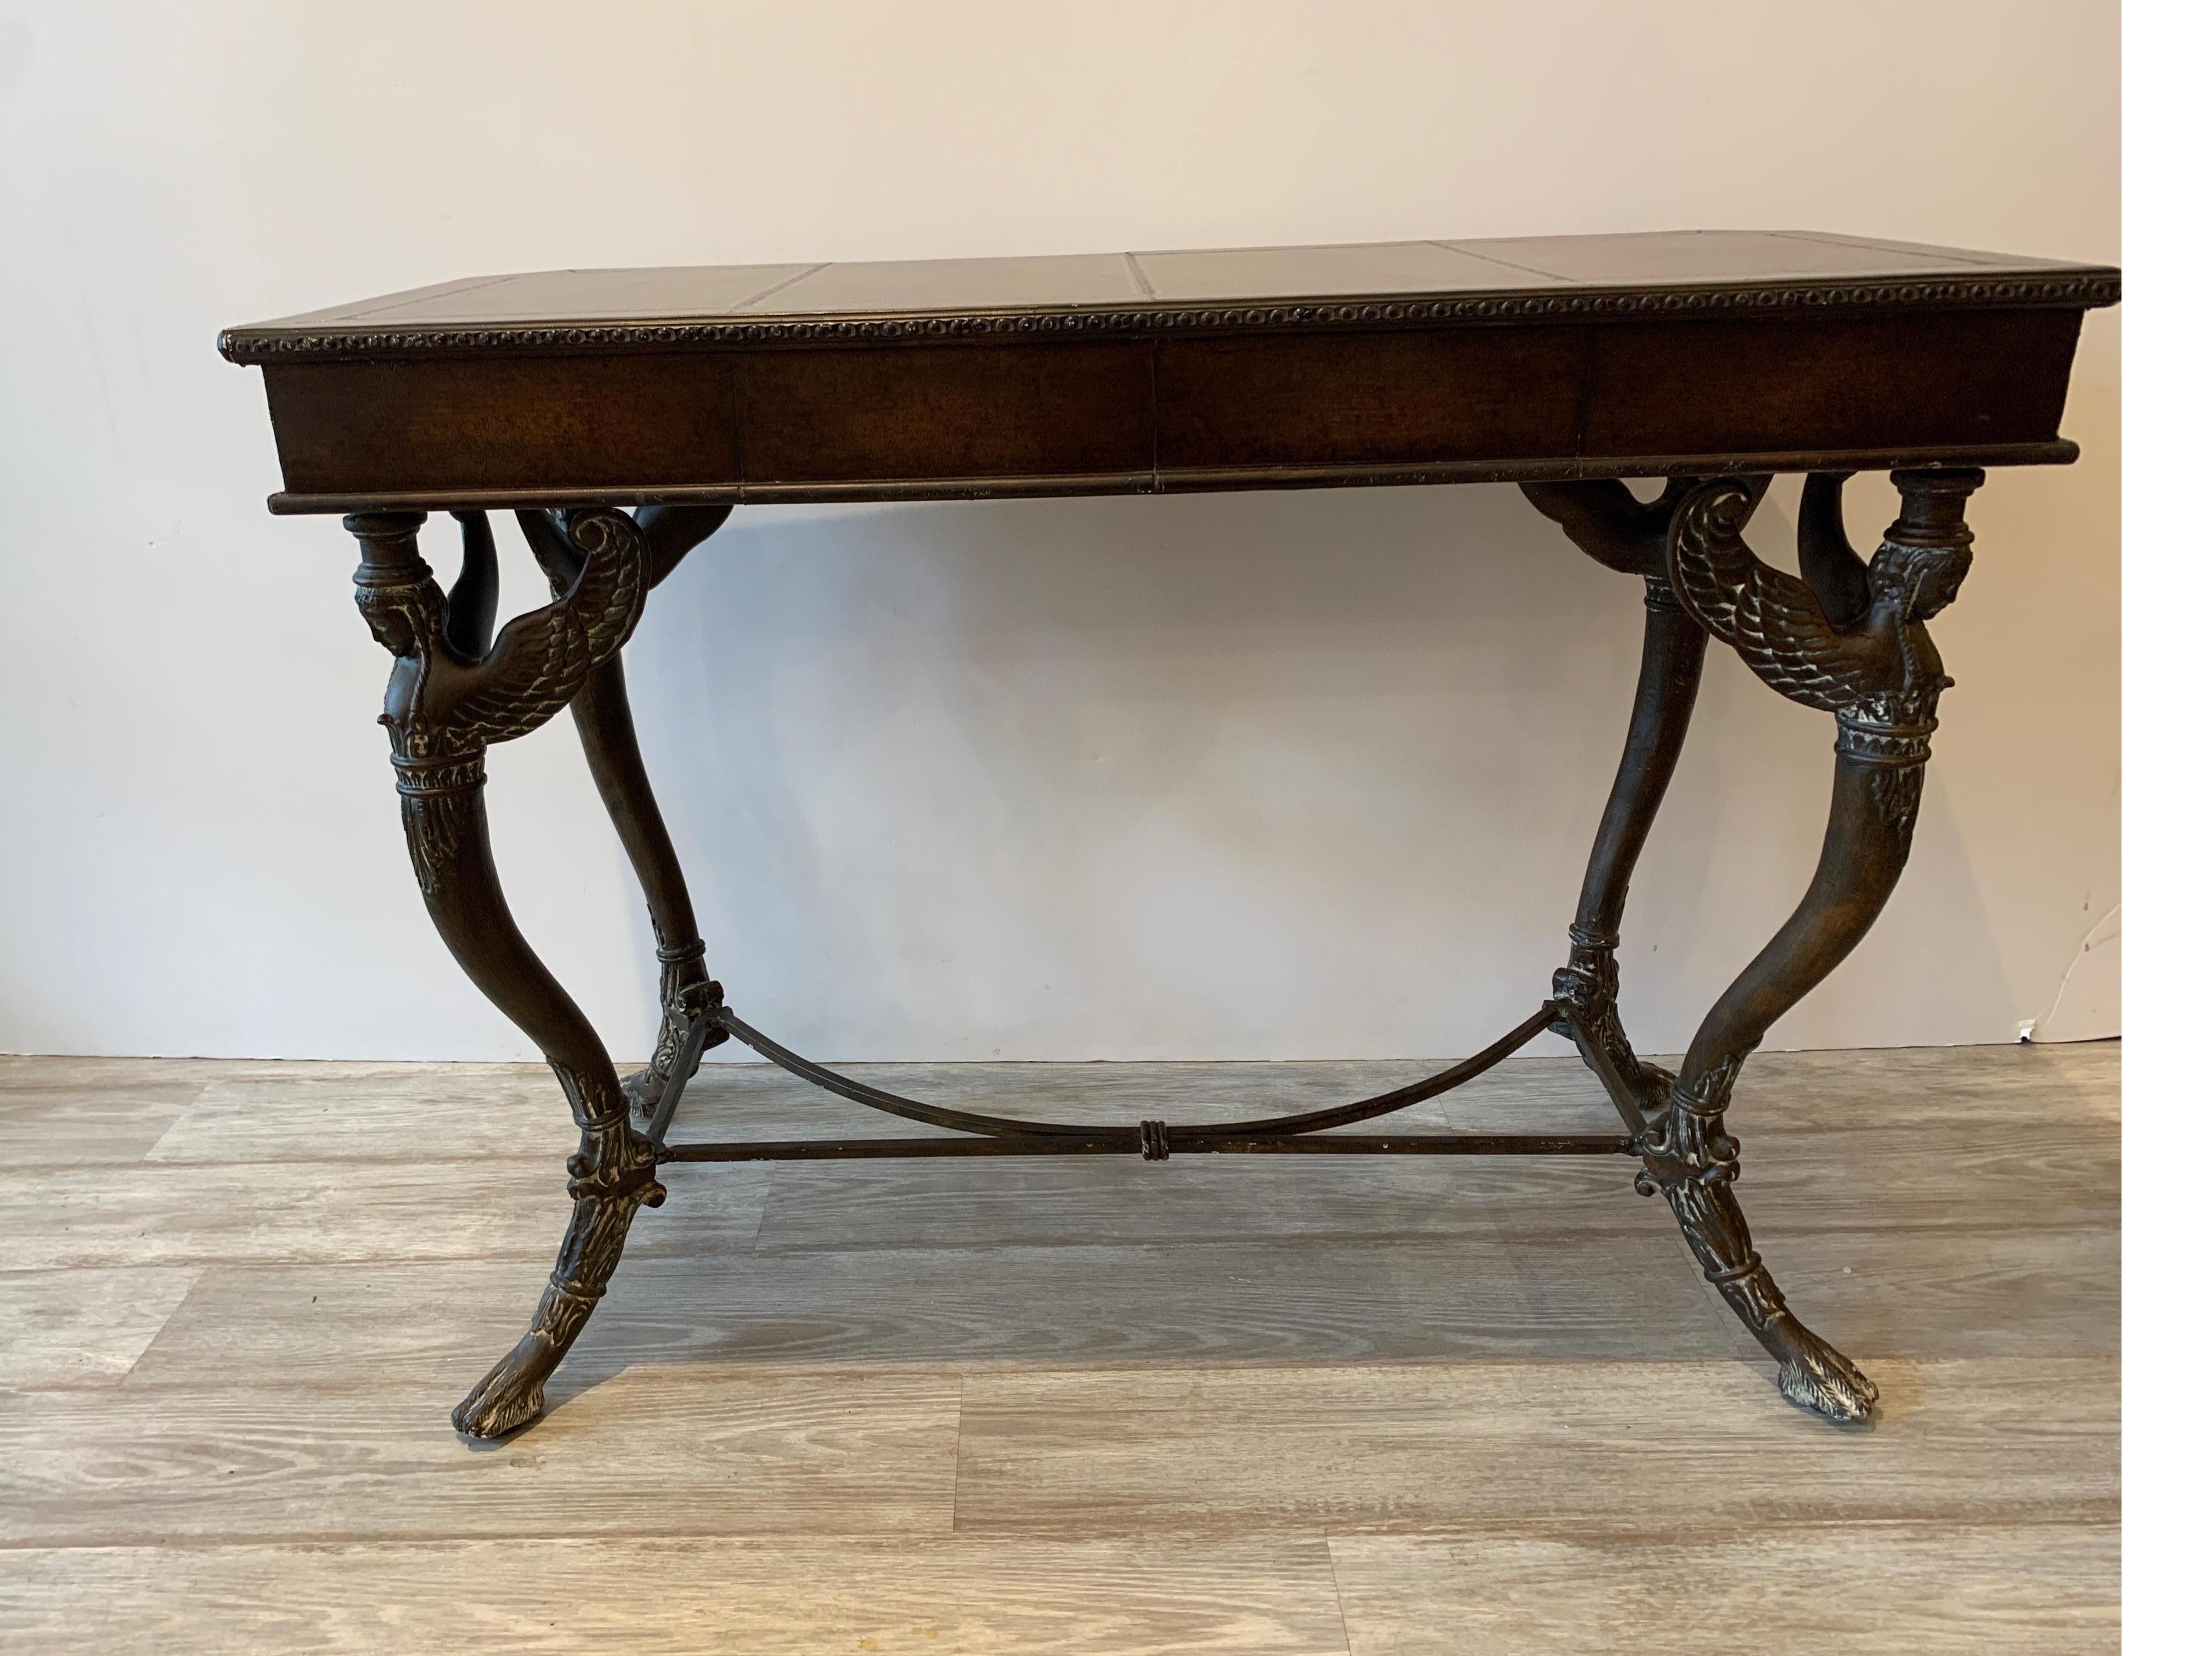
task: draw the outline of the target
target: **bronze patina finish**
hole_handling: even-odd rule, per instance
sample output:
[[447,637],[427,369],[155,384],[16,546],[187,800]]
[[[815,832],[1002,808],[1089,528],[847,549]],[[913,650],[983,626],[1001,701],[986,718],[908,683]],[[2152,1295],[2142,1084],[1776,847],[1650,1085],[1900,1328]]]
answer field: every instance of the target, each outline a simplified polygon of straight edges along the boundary
[[[456,283],[225,333],[223,354],[264,368],[285,484],[275,510],[349,513],[361,612],[395,661],[385,702],[408,849],[433,924],[473,982],[544,1050],[579,1125],[569,1228],[528,1332],[453,1412],[465,1436],[495,1439],[541,1414],[544,1386],[609,1283],[637,1209],[662,1201],[662,1162],[936,1155],[1225,1153],[1615,1154],[1638,1159],[1637,1189],[1664,1195],[1710,1281],[1778,1363],[1784,1397],[1831,1420],[1867,1420],[1878,1394],[1856,1366],[1796,1321],[1756,1251],[1732,1190],[1740,1150],[1723,1121],[1745,1056],[1870,928],[1905,865],[1945,675],[1925,623],[1955,597],[1972,557],[1964,508],[1987,466],[2070,461],[2057,428],[2082,312],[2118,299],[2116,270],[1811,233],[1698,233],[927,263],[560,272]],[[619,660],[652,589],[744,502],[1136,492],[1511,479],[1589,555],[1644,582],[1644,651],[1629,734],[1549,999],[1485,1050],[1419,1083],[1335,1108],[1225,1123],[1065,1124],[996,1117],[903,1099],[787,1050],[725,1006],[637,746]],[[1680,753],[1711,636],[1784,697],[1834,714],[1838,734],[1830,822],[1807,896],[1706,1017],[1677,1075],[1638,1057],[1618,1017],[1615,952],[1632,872]],[[537,728],[565,706],[645,894],[659,945],[662,1028],[648,1067],[619,1080],[597,1034],[515,928],[491,861],[483,795],[486,747]],[[732,1037],[815,1086],[958,1136],[683,1144],[666,1135],[705,1048]],[[1572,1039],[1622,1117],[1615,1135],[1331,1134],[1458,1087],[1550,1028]],[[499,583],[490,508],[512,508],[553,599],[491,635]],[[1764,563],[1741,531],[1775,474],[1803,474],[1796,576]],[[1843,533],[1842,483],[1867,469],[1890,470],[1902,509],[1870,560]],[[463,570],[447,594],[415,549],[428,509],[451,509],[463,526]],[[1649,503],[1618,479],[1665,478]]]

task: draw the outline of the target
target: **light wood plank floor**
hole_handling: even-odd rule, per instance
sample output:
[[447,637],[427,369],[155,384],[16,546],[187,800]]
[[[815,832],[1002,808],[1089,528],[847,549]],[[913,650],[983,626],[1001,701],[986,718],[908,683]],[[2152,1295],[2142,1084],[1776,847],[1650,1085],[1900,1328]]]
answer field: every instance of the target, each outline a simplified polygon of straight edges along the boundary
[[[1700,1281],[1662,1204],[1635,1198],[1626,1162],[1198,1157],[677,1166],[534,1429],[489,1451],[457,1442],[445,1412],[524,1326],[562,1225],[566,1112],[545,1071],[514,1067],[0,1059],[0,1646],[46,1652],[2088,1652],[2118,1649],[2119,1051],[2112,1045],[1760,1056],[1737,1091],[1744,1207],[1795,1307],[1877,1379],[1885,1401],[1873,1430],[1831,1428],[1783,1403],[1769,1363]],[[1422,1065],[866,1066],[884,1085],[1017,1112],[1199,1119],[1329,1102],[1421,1073]],[[1431,1128],[1609,1128],[1610,1112],[1572,1060],[1525,1060],[1401,1118]],[[883,1121],[757,1067],[713,1066],[696,1086],[677,1137],[848,1130]]]

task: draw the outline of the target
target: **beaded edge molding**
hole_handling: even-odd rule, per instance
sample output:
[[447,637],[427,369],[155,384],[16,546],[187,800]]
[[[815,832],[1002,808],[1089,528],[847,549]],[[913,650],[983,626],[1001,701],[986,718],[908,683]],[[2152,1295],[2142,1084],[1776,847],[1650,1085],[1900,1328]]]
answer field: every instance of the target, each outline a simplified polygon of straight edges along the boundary
[[632,346],[744,344],[807,340],[902,340],[1001,335],[1145,332],[1313,325],[1325,326],[1705,314],[1751,310],[1843,309],[1887,306],[1978,304],[2104,307],[2121,298],[2118,271],[2057,277],[1895,281],[1796,287],[1773,285],[1656,292],[1647,289],[1290,304],[928,314],[842,317],[795,317],[548,326],[434,327],[399,331],[271,332],[254,326],[224,330],[218,338],[219,352],[232,362],[248,364],[316,356],[431,355],[501,349],[599,349]]

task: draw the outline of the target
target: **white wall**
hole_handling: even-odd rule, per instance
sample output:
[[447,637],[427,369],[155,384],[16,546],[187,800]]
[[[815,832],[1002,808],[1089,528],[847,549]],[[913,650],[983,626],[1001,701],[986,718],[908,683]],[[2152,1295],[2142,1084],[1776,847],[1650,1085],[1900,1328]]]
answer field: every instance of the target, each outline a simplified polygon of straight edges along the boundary
[[[276,474],[258,375],[216,359],[218,326],[465,274],[565,265],[915,257],[1695,227],[1817,228],[2087,259],[2118,256],[2117,6],[2075,0],[1863,0],[1844,9],[1747,3],[989,4],[55,3],[0,9],[1,743],[0,1049],[43,1052],[512,1057],[527,1050],[447,959],[412,889],[375,714],[387,662],[353,612],[350,544],[335,523],[264,516]],[[1633,685],[1640,592],[1577,554],[1507,487],[743,512],[657,596],[629,659],[641,731],[732,1001],[761,1025],[833,1058],[1430,1055],[1469,1051],[1534,1007],[1554,965]],[[1874,937],[1774,1035],[1783,1046],[2000,1041],[2047,1008],[2085,936],[2118,900],[2117,316],[2089,319],[2065,427],[2085,451],[2074,469],[1996,474],[1975,508],[1980,562],[1937,634],[1954,673],[1913,867]],[[1630,908],[1625,1008],[1646,1044],[1680,1049],[1704,1008],[1790,908],[1811,868],[1826,803],[1832,729],[1717,653],[1690,746]],[[494,831],[516,912],[620,1053],[641,1050],[650,1024],[651,937],[564,721],[492,758]],[[1870,546],[1894,502],[1878,478],[1849,491],[1854,530]],[[1757,527],[1786,562],[1792,487]]]

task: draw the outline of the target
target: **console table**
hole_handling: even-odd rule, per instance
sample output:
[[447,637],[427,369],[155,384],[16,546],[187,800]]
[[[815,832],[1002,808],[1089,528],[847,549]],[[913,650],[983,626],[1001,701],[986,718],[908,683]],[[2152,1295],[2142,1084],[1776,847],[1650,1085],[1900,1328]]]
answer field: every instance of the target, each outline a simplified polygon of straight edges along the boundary
[[[453,1412],[460,1434],[495,1439],[538,1416],[544,1384],[607,1288],[637,1209],[663,1201],[662,1162],[870,1156],[1237,1153],[1599,1154],[1633,1159],[1638,1190],[1664,1195],[1709,1280],[1775,1360],[1786,1398],[1838,1421],[1868,1418],[1877,1388],[1786,1308],[1731,1192],[1739,1147],[1723,1123],[1739,1068],[1775,1021],[1834,968],[1872,925],[1905,864],[1945,673],[1924,623],[1953,600],[1970,563],[1966,503],[1990,466],[2067,463],[2077,451],[2057,434],[2082,314],[2119,298],[2117,270],[1826,234],[1707,232],[896,263],[584,271],[475,277],[224,332],[222,355],[262,368],[284,484],[274,511],[342,514],[360,549],[356,598],[374,636],[395,657],[384,704],[410,856],[433,924],[471,980],[542,1048],[579,1125],[567,1235],[528,1332]],[[1585,553],[1641,582],[1646,629],[1630,729],[1550,995],[1495,1044],[1424,1081],[1329,1109],[1224,1123],[1064,1124],[984,1115],[894,1095],[791,1052],[725,1006],[636,744],[620,661],[650,592],[743,502],[1072,495],[1510,480]],[[1836,719],[1832,808],[1810,887],[1797,909],[1705,1018],[1676,1075],[1637,1056],[1617,1016],[1615,951],[1631,873],[1682,747],[1709,636],[1735,650],[1766,685]],[[659,946],[661,1031],[648,1067],[619,1078],[595,1032],[516,929],[490,857],[483,795],[486,748],[540,727],[566,706],[645,894]],[[1571,1038],[1620,1116],[1617,1135],[1490,1135],[1335,1132],[1457,1087],[1549,1029]],[[783,1142],[672,1142],[671,1123],[705,1049],[732,1037],[821,1088],[952,1135]],[[493,508],[512,508],[552,600],[497,630]],[[1744,525],[1775,473],[1803,475],[1794,576],[1747,546]],[[1870,559],[1849,545],[1839,504],[1847,476],[1888,469],[1901,511]],[[449,593],[417,555],[416,533],[432,509],[460,521],[465,562]],[[1647,502],[1622,478],[1665,479]]]

